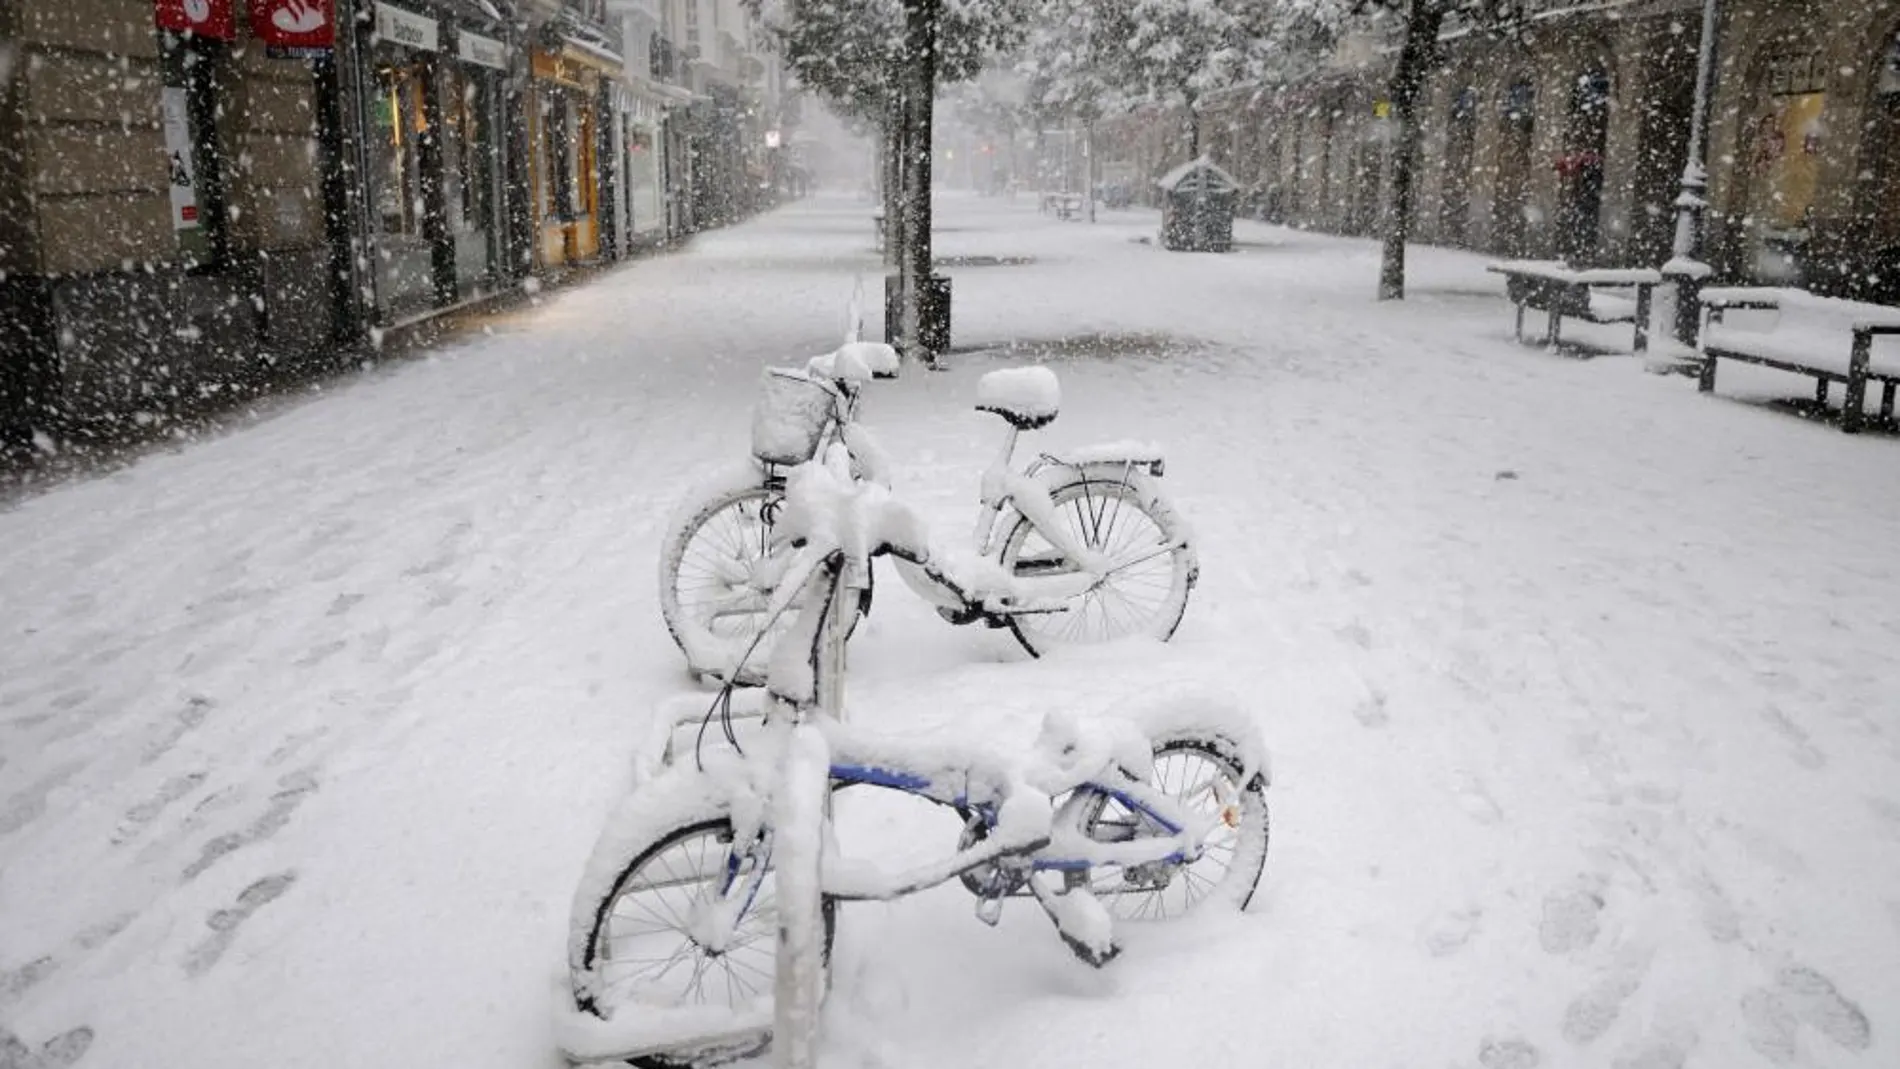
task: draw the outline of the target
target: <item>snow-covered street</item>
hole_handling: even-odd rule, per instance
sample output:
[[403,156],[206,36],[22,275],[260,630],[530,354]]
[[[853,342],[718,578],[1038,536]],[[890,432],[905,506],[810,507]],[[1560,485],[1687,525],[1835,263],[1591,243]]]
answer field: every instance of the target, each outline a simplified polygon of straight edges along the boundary
[[[1172,254],[1145,243],[1153,215],[1110,211],[1098,225],[1058,222],[1018,200],[941,197],[938,250],[955,285],[950,370],[871,386],[864,413],[897,460],[898,488],[948,539],[964,537],[996,421],[970,409],[979,373],[1037,358],[1061,375],[1065,410],[1043,437],[1062,444],[1134,437],[1167,445],[1167,486],[1198,536],[1201,577],[1177,638],[1029,661],[1004,632],[953,628],[892,582],[854,639],[850,704],[861,723],[1026,745],[1047,707],[1093,709],[1173,680],[1208,682],[1249,696],[1273,754],[1274,849],[1250,910],[1141,931],[1102,973],[1079,964],[1026,904],[986,930],[961,887],[842,911],[824,1064],[916,1069],[974,1066],[1596,1067],[1894,1066],[1900,1047],[1900,440],[1807,421],[1750,400],[1810,393],[1804,379],[1725,368],[1715,398],[1620,355],[1583,361],[1513,344],[1501,284],[1475,255],[1417,248],[1409,301],[1375,304],[1375,245],[1244,223],[1232,255]],[[19,501],[0,516],[0,1022],[47,1067],[70,1061],[55,1037],[91,1028],[80,1067],[548,1069],[570,894],[657,703],[690,687],[656,605],[660,527],[696,478],[743,456],[757,375],[837,345],[857,275],[875,326],[881,277],[867,202],[820,197],[612,272],[492,323],[492,334],[366,373],[252,425]],[[842,804],[846,852],[950,849],[956,823],[916,803]]]

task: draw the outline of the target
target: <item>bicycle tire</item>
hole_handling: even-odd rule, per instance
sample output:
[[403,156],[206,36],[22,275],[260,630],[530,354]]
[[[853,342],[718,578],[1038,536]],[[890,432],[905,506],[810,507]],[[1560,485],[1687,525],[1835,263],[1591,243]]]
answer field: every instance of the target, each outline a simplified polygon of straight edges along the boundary
[[[1179,756],[1199,757],[1228,779],[1237,792],[1234,800],[1222,808],[1223,821],[1233,832],[1231,846],[1209,846],[1197,861],[1182,865],[1147,867],[1146,871],[1099,868],[1067,877],[1070,888],[1085,886],[1099,898],[1117,921],[1163,920],[1191,912],[1207,902],[1219,902],[1243,911],[1251,901],[1262,875],[1270,845],[1270,822],[1265,776],[1257,771],[1250,776],[1239,747],[1216,733],[1182,732],[1155,741],[1155,785],[1172,796],[1185,793],[1199,781],[1180,777],[1180,791],[1170,790],[1170,759]],[[1078,828],[1085,837],[1110,842],[1113,836],[1139,835],[1144,819],[1099,792],[1078,810]],[[1204,861],[1221,866],[1218,877],[1211,880],[1193,869]],[[1166,901],[1170,890],[1183,890],[1181,908],[1168,913]],[[1208,885],[1198,896],[1194,894],[1196,878]]]
[[[676,511],[663,537],[658,576],[660,609],[669,635],[687,659],[689,671],[698,676],[711,676],[747,686],[763,685],[770,660],[772,638],[751,645],[764,626],[762,610],[771,590],[764,588],[755,591],[760,612],[752,617],[730,620],[727,629],[715,630],[682,600],[682,577],[692,556],[706,557],[709,568],[724,565],[749,573],[768,554],[772,514],[783,499],[783,488],[764,477],[755,466],[724,472],[698,489],[693,504]],[[871,607],[871,589],[863,590],[846,634]],[[732,529],[702,541],[701,536],[723,524]],[[753,651],[742,666],[735,664],[749,647]],[[756,530],[748,511],[758,515]],[[779,626],[790,625],[789,615]]]
[[[730,843],[735,834],[730,818],[702,813],[683,815],[636,852],[597,899],[576,903],[587,927],[587,935],[570,953],[571,990],[577,1010],[605,1020],[610,1008],[626,1012],[628,1005],[604,1006],[601,1001],[607,986],[601,975],[612,954],[615,907],[641,870],[668,856],[668,851],[692,839],[710,837],[718,843]],[[644,1069],[686,1069],[749,1057],[766,1048],[771,1042],[771,1029],[765,1026],[741,1038],[713,1046],[684,1045],[678,1049],[628,1058],[626,1063]],[[823,931],[820,961],[828,984],[829,964],[836,929],[836,899],[822,897],[819,910]],[[755,902],[753,908],[776,928],[776,919],[766,908],[776,903]],[[770,977],[763,982],[751,981],[754,988],[771,989],[773,981]],[[775,939],[772,953],[764,954],[764,961],[775,961]],[[691,936],[676,930],[678,937],[692,944]]]
[[[1098,589],[1082,596],[1082,604],[1054,619],[1045,615],[1009,616],[1008,628],[1028,653],[1038,657],[1060,646],[1088,642],[1107,642],[1141,633],[1165,642],[1178,630],[1199,568],[1183,525],[1157,487],[1142,474],[1132,472],[1109,479],[1077,477],[1054,488],[1049,495],[1058,519],[1073,525],[1068,534],[1095,549],[1108,549],[1112,557],[1117,546],[1116,529],[1132,511],[1142,518],[1121,531],[1133,535],[1137,543],[1146,540],[1136,523],[1143,522],[1153,530],[1155,543],[1175,546],[1166,552],[1167,581],[1162,587],[1150,568],[1120,578],[1121,584],[1132,590],[1158,592],[1150,609],[1117,622],[1109,596]],[[1056,552],[1025,515],[1018,514],[999,547],[998,562],[1014,574],[1023,571],[1022,559],[1032,537],[1048,549],[1037,548],[1031,552]],[[1091,619],[1112,626],[1106,633],[1090,637],[1081,633]],[[1130,604],[1128,595],[1121,595],[1123,605]]]

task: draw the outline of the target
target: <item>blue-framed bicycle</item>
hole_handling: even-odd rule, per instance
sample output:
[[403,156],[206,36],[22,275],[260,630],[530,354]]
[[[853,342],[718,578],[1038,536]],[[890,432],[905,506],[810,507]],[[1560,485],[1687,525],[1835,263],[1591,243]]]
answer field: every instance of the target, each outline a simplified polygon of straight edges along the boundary
[[[557,1017],[559,1046],[572,1061],[625,1061],[644,1066],[700,1065],[752,1054],[771,1042],[785,1065],[809,1065],[840,902],[894,898],[959,879],[976,897],[976,916],[993,926],[1008,898],[1035,899],[1079,958],[1100,967],[1118,955],[1117,923],[1168,919],[1209,903],[1243,909],[1260,879],[1268,849],[1267,768],[1256,725],[1237,705],[1203,696],[1174,694],[1099,720],[1051,713],[1029,756],[978,746],[947,747],[871,733],[844,722],[842,694],[845,636],[872,557],[887,553],[922,569],[937,569],[915,517],[879,486],[852,478],[842,449],[791,473],[782,526],[798,545],[772,606],[795,617],[774,647],[766,692],[723,692],[692,733],[691,752],[674,754],[624,800],[603,830],[575,895],[567,956],[570,981]],[[963,821],[958,847],[946,856],[896,872],[843,860],[830,848],[830,796],[849,786],[897,790],[939,804]]]

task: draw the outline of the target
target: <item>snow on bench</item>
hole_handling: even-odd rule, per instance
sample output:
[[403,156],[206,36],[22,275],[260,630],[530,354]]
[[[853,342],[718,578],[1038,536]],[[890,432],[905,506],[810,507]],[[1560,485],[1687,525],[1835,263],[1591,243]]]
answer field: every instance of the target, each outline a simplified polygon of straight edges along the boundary
[[[1894,413],[1896,388],[1900,386],[1900,340],[1889,340],[1900,335],[1900,308],[1820,296],[1796,289],[1756,287],[1709,287],[1700,292],[1703,320],[1697,346],[1702,359],[1699,390],[1713,391],[1718,360],[1727,359],[1810,376],[1816,380],[1816,403],[1825,407],[1831,383],[1845,384],[1842,431],[1856,433],[1863,423],[1866,385],[1870,381],[1882,383],[1881,419],[1890,419]],[[1775,323],[1767,329],[1749,329],[1726,322],[1726,313],[1733,310],[1774,312]]]
[[[1634,331],[1633,352],[1640,354],[1648,350],[1648,329],[1653,288],[1661,283],[1661,273],[1650,269],[1575,269],[1560,261],[1514,260],[1488,264],[1486,271],[1506,276],[1508,297],[1516,307],[1515,338],[1522,344],[1524,313],[1527,308],[1548,312],[1548,323],[1544,343],[1555,348],[1561,344],[1561,321],[1564,316],[1596,323],[1632,323]],[[1634,297],[1603,291],[1633,288]]]

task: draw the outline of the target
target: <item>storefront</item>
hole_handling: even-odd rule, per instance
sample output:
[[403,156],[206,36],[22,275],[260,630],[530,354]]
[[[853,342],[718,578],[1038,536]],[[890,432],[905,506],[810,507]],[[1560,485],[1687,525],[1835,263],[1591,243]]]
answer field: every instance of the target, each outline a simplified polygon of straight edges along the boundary
[[663,197],[663,104],[634,88],[616,86],[613,93],[612,150],[614,166],[612,225],[616,249],[623,255],[665,240],[666,230]]
[[603,79],[619,70],[603,57],[577,50],[550,51],[538,48],[531,54],[532,79],[528,115],[536,268],[591,262],[599,257],[604,219],[602,192]]
[[501,80],[507,65],[503,42],[456,23],[431,6],[409,7],[377,2],[374,31],[365,54],[366,184],[374,268],[377,320],[387,325],[482,296],[494,289],[503,263],[503,226]]
[[1819,185],[1826,132],[1827,64],[1822,48],[1808,33],[1798,33],[1772,43],[1760,61],[1762,69],[1755,83],[1755,98],[1744,134],[1743,150],[1738,161],[1746,187],[1746,218],[1751,222],[1749,274],[1766,281],[1798,285]]

